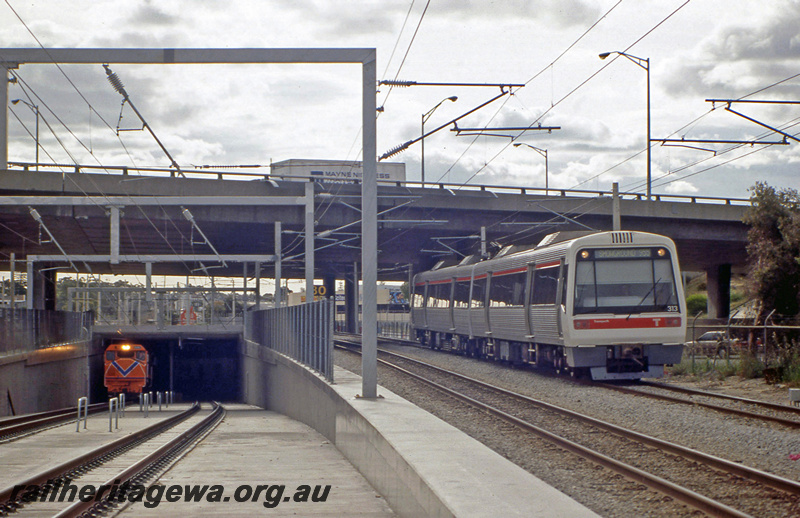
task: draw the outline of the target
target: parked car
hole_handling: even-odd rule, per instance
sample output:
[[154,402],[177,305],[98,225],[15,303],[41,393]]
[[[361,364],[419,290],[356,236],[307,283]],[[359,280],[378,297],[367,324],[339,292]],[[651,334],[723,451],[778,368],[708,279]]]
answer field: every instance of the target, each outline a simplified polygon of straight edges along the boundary
[[688,351],[696,355],[703,355],[711,357],[727,358],[729,355],[738,353],[740,349],[740,342],[738,338],[729,338],[724,331],[708,331],[702,335],[696,340],[688,343],[687,346]]

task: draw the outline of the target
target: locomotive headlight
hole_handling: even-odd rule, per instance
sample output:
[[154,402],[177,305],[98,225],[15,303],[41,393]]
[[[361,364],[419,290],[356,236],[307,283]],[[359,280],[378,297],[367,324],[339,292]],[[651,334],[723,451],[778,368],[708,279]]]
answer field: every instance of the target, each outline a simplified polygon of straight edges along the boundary
[[121,349],[126,351],[131,349],[129,348],[131,348],[129,344],[123,344],[121,347]]
[[585,250],[584,250],[580,252],[580,255],[582,259],[588,259],[590,255],[589,251]]
[[657,255],[660,257],[664,257],[666,254],[666,250],[662,248],[659,248],[657,251]]

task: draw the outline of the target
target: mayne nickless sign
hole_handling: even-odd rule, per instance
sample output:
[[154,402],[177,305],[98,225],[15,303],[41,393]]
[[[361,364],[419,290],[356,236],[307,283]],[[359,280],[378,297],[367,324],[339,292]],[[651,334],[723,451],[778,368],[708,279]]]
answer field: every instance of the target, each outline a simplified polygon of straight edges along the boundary
[[[314,160],[292,159],[271,164],[271,176],[288,179],[304,179],[311,178],[318,182],[353,183],[361,183],[363,172],[362,162],[356,161]],[[405,182],[405,163],[379,163],[377,169],[377,180],[391,182]]]

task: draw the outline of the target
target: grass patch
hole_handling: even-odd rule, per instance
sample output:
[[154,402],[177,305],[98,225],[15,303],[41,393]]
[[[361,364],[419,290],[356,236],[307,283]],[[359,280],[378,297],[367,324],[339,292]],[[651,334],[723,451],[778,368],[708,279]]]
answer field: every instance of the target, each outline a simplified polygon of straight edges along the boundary
[[696,358],[692,360],[691,356],[685,355],[680,363],[666,368],[667,373],[674,376],[687,375],[706,378],[713,377],[719,379],[723,379],[734,375],[738,373],[738,362],[724,359],[700,358]]
[[749,353],[743,353],[739,360],[739,365],[737,373],[740,376],[746,379],[757,378],[763,377],[766,366],[763,362],[751,354]]

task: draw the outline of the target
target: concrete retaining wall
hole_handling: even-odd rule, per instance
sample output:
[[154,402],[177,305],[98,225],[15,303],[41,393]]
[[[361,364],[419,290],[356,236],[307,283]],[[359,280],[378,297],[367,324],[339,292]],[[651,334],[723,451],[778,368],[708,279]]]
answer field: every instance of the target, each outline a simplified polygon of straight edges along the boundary
[[336,369],[333,385],[300,364],[251,342],[242,344],[243,392],[246,402],[279,412],[311,426],[327,437],[362,474],[400,516],[463,517],[525,516],[530,517],[588,517],[597,515],[465,434],[381,387],[378,400],[360,399],[361,378],[343,369]]
[[11,404],[17,415],[75,406],[79,397],[86,395],[87,385],[87,357],[88,343],[77,343],[7,356],[0,358],[0,416],[12,415]]

